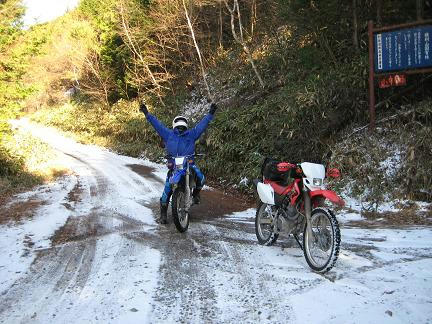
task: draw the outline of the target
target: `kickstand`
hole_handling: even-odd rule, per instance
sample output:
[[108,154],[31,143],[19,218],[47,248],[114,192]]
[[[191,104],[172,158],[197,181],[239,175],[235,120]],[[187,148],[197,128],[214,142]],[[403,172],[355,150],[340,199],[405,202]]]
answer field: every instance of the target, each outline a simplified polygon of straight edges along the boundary
[[297,235],[295,234],[293,234],[293,236],[301,249],[302,251],[303,249],[303,247],[299,240]]

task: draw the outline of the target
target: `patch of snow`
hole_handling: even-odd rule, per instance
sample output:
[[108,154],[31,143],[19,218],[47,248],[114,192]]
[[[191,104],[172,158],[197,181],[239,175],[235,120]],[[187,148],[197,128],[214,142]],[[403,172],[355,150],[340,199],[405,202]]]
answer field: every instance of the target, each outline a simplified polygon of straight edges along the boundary
[[392,152],[389,155],[384,161],[380,162],[380,169],[384,172],[387,177],[391,178],[395,176],[400,169],[402,165],[402,155],[401,151],[397,148],[394,148]]
[[227,217],[231,219],[238,218],[244,219],[248,219],[252,218],[255,219],[256,214],[256,210],[255,208],[251,208],[247,210],[242,212],[236,212],[229,215]]
[[344,192],[341,196],[345,202],[345,208],[351,209],[352,210],[356,212],[361,212],[363,208],[362,202],[354,198],[353,198],[345,193]]
[[249,182],[248,178],[244,177],[240,180],[239,185],[242,186],[246,186],[250,183]]
[[[26,272],[33,261],[35,257],[35,251],[51,247],[51,237],[57,229],[64,225],[71,213],[61,202],[67,202],[66,196],[74,186],[77,180],[75,176],[68,176],[60,179],[57,182],[42,186],[33,191],[18,195],[16,200],[10,203],[24,201],[31,197],[46,202],[46,204],[42,205],[32,219],[27,220],[23,220],[18,224],[9,223],[0,226],[0,260],[0,291],[4,291]],[[27,246],[30,242],[34,247]]]
[[355,221],[359,221],[364,219],[359,212],[347,212],[343,210],[338,212],[337,211],[336,216],[337,218],[340,223],[345,223]]
[[207,99],[200,96],[196,92],[192,92],[190,101],[185,104],[182,109],[183,109],[183,115],[195,123],[199,121],[202,117],[203,116],[208,113],[210,106],[210,105],[207,100]]
[[418,208],[418,211],[421,212],[425,212],[429,210],[431,208],[432,204],[432,203],[422,202],[417,202],[419,201],[415,202]]

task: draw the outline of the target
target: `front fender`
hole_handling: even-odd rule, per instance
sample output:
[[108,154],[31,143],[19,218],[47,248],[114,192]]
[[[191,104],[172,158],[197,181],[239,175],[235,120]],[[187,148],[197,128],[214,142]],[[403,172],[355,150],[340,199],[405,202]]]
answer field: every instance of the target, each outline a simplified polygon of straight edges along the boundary
[[330,190],[317,190],[315,191],[311,191],[310,194],[311,199],[322,197],[322,198],[330,200],[333,203],[341,207],[343,207],[345,204],[344,200],[337,195],[334,191]]
[[176,170],[174,171],[172,176],[169,180],[169,182],[171,185],[178,184],[186,173],[186,169],[181,169],[183,170]]

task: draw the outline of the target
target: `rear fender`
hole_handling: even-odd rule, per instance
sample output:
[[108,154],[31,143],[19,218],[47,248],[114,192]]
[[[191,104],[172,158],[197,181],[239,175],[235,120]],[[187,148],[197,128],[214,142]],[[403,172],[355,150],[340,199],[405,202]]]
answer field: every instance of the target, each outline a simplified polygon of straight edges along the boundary
[[171,185],[178,184],[182,179],[184,177],[186,173],[186,169],[181,169],[183,170],[174,170],[173,173],[172,177],[169,180],[169,182]]
[[330,190],[316,190],[314,191],[310,191],[310,195],[311,199],[313,202],[318,199],[327,199],[333,203],[341,207],[343,207],[345,204],[344,200],[335,193],[334,191]]

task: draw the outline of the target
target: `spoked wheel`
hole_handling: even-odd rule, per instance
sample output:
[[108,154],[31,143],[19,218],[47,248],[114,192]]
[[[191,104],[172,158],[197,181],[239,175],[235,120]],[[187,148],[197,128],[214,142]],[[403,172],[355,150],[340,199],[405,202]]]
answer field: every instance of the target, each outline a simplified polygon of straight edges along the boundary
[[333,213],[324,209],[318,208],[313,210],[311,216],[311,225],[312,237],[309,236],[305,225],[303,239],[304,255],[309,266],[316,272],[324,273],[330,270],[334,265],[338,257],[341,239],[339,225],[336,218]]
[[186,206],[186,199],[184,192],[182,188],[176,188],[173,193],[172,202],[172,211],[173,221],[178,231],[182,233],[188,229],[189,223],[189,214],[186,210],[185,206]]
[[279,234],[274,232],[273,216],[271,214],[270,206],[264,203],[260,203],[259,207],[258,205],[255,221],[255,229],[257,238],[260,244],[265,245],[271,245],[275,243],[279,235]]

